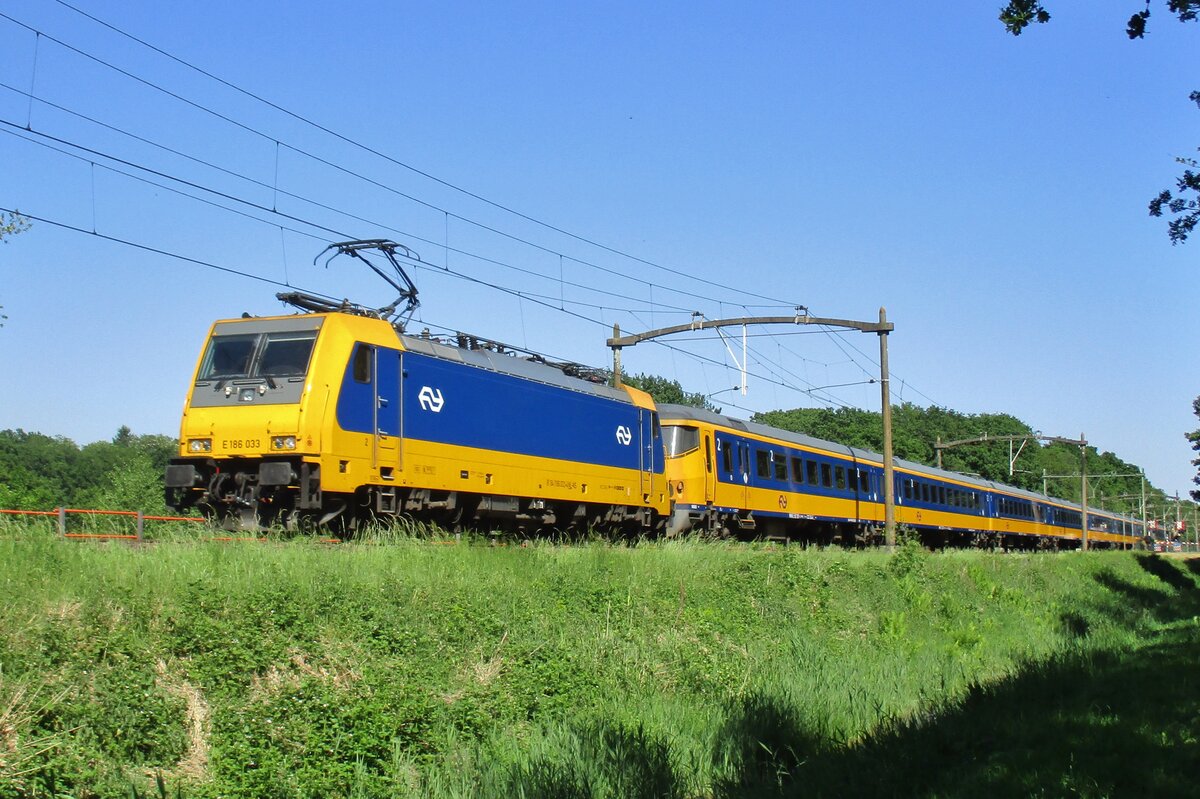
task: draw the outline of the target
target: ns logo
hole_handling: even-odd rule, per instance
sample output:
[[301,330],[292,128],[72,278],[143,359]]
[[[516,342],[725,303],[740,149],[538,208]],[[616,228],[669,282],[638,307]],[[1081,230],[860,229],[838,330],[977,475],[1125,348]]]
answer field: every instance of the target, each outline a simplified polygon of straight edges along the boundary
[[632,440],[632,433],[630,427],[623,425],[619,425],[616,430],[616,441],[623,446],[628,446]]
[[419,404],[422,409],[436,413],[440,413],[444,405],[445,401],[442,393],[439,389],[435,389],[428,386],[423,386],[418,395]]

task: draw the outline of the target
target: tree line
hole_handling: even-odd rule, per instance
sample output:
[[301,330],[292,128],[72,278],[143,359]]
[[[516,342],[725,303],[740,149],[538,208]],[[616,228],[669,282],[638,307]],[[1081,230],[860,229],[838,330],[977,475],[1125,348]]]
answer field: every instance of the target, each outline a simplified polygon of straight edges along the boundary
[[[947,409],[906,403],[893,407],[893,452],[896,457],[933,467],[937,461],[936,444],[984,437],[1029,436],[1026,442],[1014,441],[1011,446],[1003,440],[980,442],[943,450],[942,467],[949,471],[966,474],[1071,501],[1079,501],[1082,487],[1080,476],[1084,462],[1079,446],[1038,441],[1039,432],[1012,415],[1001,413],[965,414]],[[854,408],[803,408],[754,414],[753,421],[876,452],[882,452],[882,414]],[[1141,468],[1108,451],[1101,452],[1089,444],[1086,454],[1090,506],[1129,513],[1141,513]],[[1164,492],[1146,483],[1146,501],[1160,504],[1167,498]]]
[[0,430],[0,509],[46,510],[61,506],[113,510],[140,510],[148,514],[163,514],[167,512],[164,501],[163,478],[168,460],[176,454],[177,442],[173,437],[162,435],[134,435],[128,426],[122,426],[111,440],[79,445],[68,438],[18,430]]

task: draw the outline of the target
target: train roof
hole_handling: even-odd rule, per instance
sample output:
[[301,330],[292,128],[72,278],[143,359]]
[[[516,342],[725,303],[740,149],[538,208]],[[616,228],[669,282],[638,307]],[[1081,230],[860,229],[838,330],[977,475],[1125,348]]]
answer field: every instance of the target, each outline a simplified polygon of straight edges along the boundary
[[631,395],[620,389],[614,388],[595,378],[594,370],[575,364],[549,362],[520,352],[514,348],[493,349],[486,347],[468,348],[420,336],[401,334],[400,338],[406,350],[485,369],[491,371],[627,403],[632,403]]
[[[881,454],[810,436],[728,416],[698,407],[675,404],[658,404],[660,419],[695,421],[724,426],[729,428],[810,448],[829,451],[861,461],[882,462]],[[1002,493],[1042,503],[1051,503],[1075,510],[1083,510],[1079,503],[1048,496],[1005,484],[896,458],[893,463],[897,468],[935,478],[973,486],[981,490]],[[1088,507],[1088,514],[1130,519],[1125,515]]]

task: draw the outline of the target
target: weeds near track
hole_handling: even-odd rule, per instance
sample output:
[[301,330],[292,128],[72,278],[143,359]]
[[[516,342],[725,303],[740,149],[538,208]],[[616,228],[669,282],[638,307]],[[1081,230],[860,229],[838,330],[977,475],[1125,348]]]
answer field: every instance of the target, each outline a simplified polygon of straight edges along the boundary
[[401,525],[334,548],[301,537],[258,546],[186,541],[155,547],[65,542],[49,534],[0,535],[0,703],[35,684],[43,701],[15,703],[25,750],[20,784],[0,777],[0,798],[82,794],[102,797],[171,796],[650,797],[979,795],[1190,795],[1182,777],[1199,767],[1200,706],[1180,673],[1200,656],[1196,564],[1125,553],[1038,555],[826,551],[681,541],[610,544],[497,546],[489,539],[465,537],[453,547],[436,528]]

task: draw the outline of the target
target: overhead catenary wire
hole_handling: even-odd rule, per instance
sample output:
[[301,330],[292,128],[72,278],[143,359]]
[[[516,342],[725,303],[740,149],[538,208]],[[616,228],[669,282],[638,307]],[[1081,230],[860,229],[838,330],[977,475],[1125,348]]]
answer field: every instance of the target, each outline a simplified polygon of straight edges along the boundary
[[[297,288],[283,282],[247,271],[180,254],[164,249],[93,231],[74,225],[32,213],[20,212],[27,219],[103,240],[170,258],[194,265],[280,287]],[[802,393],[806,391],[772,375],[750,372],[756,379]],[[499,286],[488,286],[503,292],[558,311],[552,303],[523,295],[519,292]],[[654,343],[693,358],[716,365],[723,365],[720,361],[691,353],[660,341]],[[571,311],[560,311],[584,321],[603,327],[605,322]],[[336,297],[307,289],[301,289],[320,297],[335,301]],[[471,282],[490,285],[483,281],[464,275],[455,275],[461,279]],[[17,213],[16,209],[0,207],[0,212]],[[845,405],[835,400],[830,400],[834,404]]]
[[673,275],[698,281],[711,286],[770,301],[773,305],[756,307],[787,307],[791,303],[781,303],[775,298],[757,294],[702,278],[671,268],[576,234],[514,209],[445,180],[357,141],[218,76],[81,9],[63,0],[55,0],[61,5],[155,52],[212,80],[337,139],[432,181],[505,212],[580,242],[645,265],[665,271]]
[[[102,65],[164,93],[171,97],[208,113],[212,113],[219,118],[231,124],[237,125],[250,132],[255,133],[272,142],[276,145],[276,153],[280,145],[286,147],[301,155],[314,158],[317,162],[326,163],[335,168],[340,169],[355,178],[371,182],[371,179],[352,171],[346,170],[335,164],[311,155],[301,148],[294,148],[290,145],[282,142],[278,139],[248,126],[243,125],[232,119],[216,112],[204,105],[198,104],[171,91],[158,86],[92,55],[82,51],[49,35],[45,36],[55,43],[67,48]],[[622,313],[638,314],[649,313],[649,314],[670,312],[675,313],[681,313],[686,310],[679,306],[669,306],[653,299],[655,293],[654,288],[658,284],[638,278],[629,278],[644,284],[650,288],[652,303],[649,308],[617,308],[598,304],[586,303],[565,299],[566,304],[573,304],[579,307],[588,307],[596,310],[611,311]],[[564,258],[588,267],[604,270],[611,274],[615,274],[624,277],[628,276],[614,270],[609,270],[605,267],[587,262],[574,257],[526,240],[519,237],[514,237],[503,231],[496,230],[488,226],[481,226],[487,230],[505,236],[521,243],[559,256],[560,260]],[[447,230],[447,236],[445,242],[439,242],[438,246],[446,244],[446,253],[460,254],[468,258],[478,259],[482,262],[494,264],[506,268],[511,268],[542,279],[551,280],[551,276],[531,270],[527,270],[493,259],[488,258],[479,254],[461,250],[449,248],[448,243],[449,236]],[[747,296],[755,296],[765,299],[773,299],[762,295],[758,295],[711,281],[700,279],[695,279],[691,276],[677,270],[671,270],[667,267],[647,261],[617,250],[609,250],[612,252],[650,266],[663,269],[677,275],[684,275],[693,282],[706,283]],[[534,292],[516,290],[486,280],[462,276],[463,279],[467,279],[495,290],[502,291],[518,298],[535,299],[550,299],[550,295],[540,295]],[[247,93],[248,95],[298,119],[314,126],[326,133],[356,146],[362,146],[352,140],[346,138],[335,132],[311,122],[300,116],[272,104],[254,95]],[[238,174],[217,165],[192,159],[199,163],[203,163],[210,168],[221,170],[228,174],[251,181],[256,184],[273,190],[275,197],[279,196],[278,191],[278,176],[273,185],[260,181],[255,181],[243,175]],[[284,196],[291,196],[299,201],[311,203],[326,210],[352,218],[356,218],[366,224],[377,224],[363,218],[355,216],[335,207],[314,202],[310,199],[297,195],[289,195],[284,191]],[[723,305],[728,304],[747,309],[751,307],[789,307],[785,302],[778,305],[752,305],[737,303],[728,303],[728,301],[692,293],[690,296],[710,302],[714,302]],[[436,209],[445,214],[447,220],[452,216],[470,224],[476,224],[474,220],[468,219],[445,209],[426,203],[419,199],[400,193],[400,196]],[[221,205],[181,191],[182,196],[186,196],[235,213],[240,213],[247,218],[256,220],[264,224],[274,224],[267,221]],[[281,214],[282,218],[290,219],[302,225],[311,225],[317,228],[332,232],[331,228],[316,223],[296,216]],[[493,203],[485,198],[479,197],[463,190],[465,194],[493,205],[498,208],[515,214],[538,224],[544,224],[531,217],[526,217],[502,205]],[[427,238],[416,236],[408,232],[396,230],[390,226],[378,225],[386,229],[392,230],[402,236],[426,243],[431,243]],[[0,13],[0,17],[6,18],[24,28],[35,32],[39,41],[45,34],[41,32],[15,20],[6,14]],[[43,99],[35,97],[35,87],[31,81],[30,91],[21,93],[29,98],[31,108],[35,99],[44,103],[49,102]],[[272,201],[272,207],[249,204],[265,213],[274,214],[279,214],[276,203]],[[803,392],[814,391],[815,389],[804,389],[788,384],[784,379],[777,381],[772,381],[781,386],[789,389]],[[785,335],[799,334],[801,331],[789,331],[780,333],[754,334],[775,338]],[[581,319],[587,319],[590,323],[605,324],[603,320],[597,320],[582,314],[570,314]],[[589,291],[603,292],[604,290],[580,284],[572,283],[570,285]],[[308,231],[303,231],[288,227],[289,231],[319,239],[320,237]],[[184,183],[192,186],[198,191],[208,192],[210,189],[199,184],[182,181]],[[604,245],[580,237],[574,237],[581,241],[604,249]],[[223,195],[232,202],[243,203],[248,202],[240,198],[229,195]],[[207,75],[232,88],[243,92],[245,91],[214,76]],[[686,294],[690,293],[676,288],[659,286],[675,293]],[[164,180],[182,180],[166,173],[159,173]],[[134,138],[155,146],[161,146],[133,134]],[[142,167],[127,161],[116,160],[121,163],[125,163],[136,169],[141,169]],[[689,358],[698,359],[695,355],[684,350],[678,350]],[[559,230],[552,226],[544,225],[549,229],[555,230],[565,235],[573,235],[568,232]],[[555,299],[560,306],[556,310],[561,309],[564,299],[561,295]],[[65,140],[60,140],[67,146],[76,147],[81,146]],[[620,296],[627,299],[629,295],[608,292],[609,296]],[[392,160],[389,156],[379,153],[363,148],[381,157]],[[128,173],[114,170],[119,173],[135,179],[142,179]],[[190,158],[192,157],[177,151],[171,151],[181,157]],[[398,161],[393,162],[407,169],[411,166]],[[140,41],[133,37],[129,37],[158,51],[154,46]],[[555,308],[552,304],[540,302],[538,304],[551,308]],[[338,235],[344,238],[352,236],[341,231]],[[73,10],[79,11],[68,3],[61,4]],[[459,191],[459,187],[443,182],[449,187]],[[77,113],[60,106],[58,107],[68,113]],[[194,68],[203,73],[203,71],[191,65],[181,61],[186,66]],[[164,51],[159,51],[168,57],[175,58]],[[104,125],[107,123],[91,120],[96,124]],[[563,282],[560,276],[559,280],[560,292]],[[433,180],[441,181],[433,176],[426,176]],[[762,365],[763,359],[757,359],[756,362]],[[817,331],[804,331],[805,335]],[[117,32],[127,35],[122,31],[114,28]],[[449,258],[447,254],[446,264],[449,265]],[[702,359],[715,363],[718,363],[710,359]],[[36,135],[45,135],[40,132],[35,132]],[[390,190],[390,188],[376,183],[382,187]],[[149,181],[150,185],[162,185],[153,183]],[[27,126],[27,129],[33,132],[31,127]],[[106,25],[103,21],[94,20]],[[419,170],[415,170],[418,174],[422,174]],[[276,171],[278,168],[278,162],[276,162]],[[97,164],[93,161],[93,168]],[[108,170],[114,168],[107,166]],[[85,16],[90,16],[82,11]],[[860,369],[864,368],[859,364]],[[107,126],[112,130],[112,126]],[[758,376],[760,380],[763,376]]]
[[[281,189],[277,185],[273,185],[188,154],[38,97],[37,101],[53,108],[165,152],[273,192],[275,197],[282,195],[398,235],[433,246],[442,246],[444,250],[515,271],[549,280],[556,280],[553,276],[531,270],[469,251],[440,244],[417,234],[396,228],[390,224],[366,218],[303,195]],[[261,210],[298,221],[299,218],[278,210],[274,201],[270,207],[175,176],[53,135],[31,127],[23,128],[18,124],[0,117],[0,124],[60,143],[101,157],[243,203],[251,205]],[[564,279],[560,277],[558,282],[580,289],[610,296],[626,298],[628,294],[615,292]],[[653,307],[661,306],[664,312],[690,313],[693,308],[654,302]],[[671,287],[660,287],[677,294],[710,300],[702,295]],[[19,94],[23,91],[1,81],[0,87]]]
[[[0,11],[0,17],[77,54],[204,113],[211,115],[248,133],[290,150],[343,173],[425,207],[505,238],[551,254],[561,254],[568,259],[581,265],[645,283],[649,282],[585,260],[568,255],[462,215],[389,186],[280,139],[144,78]],[[217,78],[183,60],[170,55],[150,45],[146,45],[188,67],[341,140],[395,164],[520,218],[594,247],[670,274],[739,294],[778,303],[778,307],[789,307],[795,304],[705,279],[629,254],[567,231],[492,201],[416,169],[389,156],[262,99],[256,95]],[[141,44],[147,43],[106,23],[101,23]],[[73,6],[63,3],[67,7],[77,11]]]
[[[32,129],[30,134],[164,178],[213,195],[303,224],[344,239],[353,236],[348,231],[331,228],[316,222],[269,208],[263,205],[154,169]],[[253,220],[322,241],[327,240],[310,232],[280,225],[245,212],[105,164],[99,164],[103,168],[124,176]],[[51,149],[63,155],[84,161],[95,166],[96,162],[42,141],[28,138],[23,131],[0,128],[0,132],[8,133],[31,143]],[[457,253],[532,276],[547,277],[539,273],[462,250],[452,250]],[[634,309],[617,306],[608,306],[559,297],[559,303],[629,313],[633,313]],[[625,295],[566,280],[566,285],[603,295],[624,298]],[[392,231],[413,240],[430,243],[424,238],[378,223],[376,227]],[[658,313],[691,313],[688,308],[664,306],[657,309]],[[551,296],[531,292],[519,292],[520,296],[546,298]],[[431,271],[457,274],[446,265]],[[10,121],[0,118],[0,125],[15,127]],[[430,269],[428,264],[420,261],[417,268]],[[498,288],[495,284],[481,281],[481,285]],[[360,221],[367,221],[349,214],[344,214]]]

